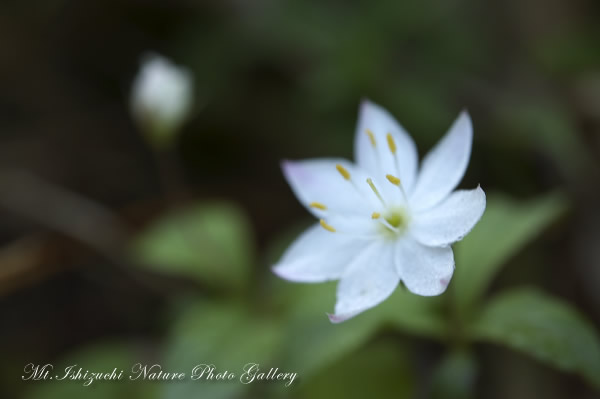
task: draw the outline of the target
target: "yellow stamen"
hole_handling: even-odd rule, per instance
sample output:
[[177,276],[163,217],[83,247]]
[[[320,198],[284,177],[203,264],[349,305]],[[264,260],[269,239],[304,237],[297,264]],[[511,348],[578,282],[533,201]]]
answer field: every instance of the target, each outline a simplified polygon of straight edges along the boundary
[[378,219],[380,217],[380,213],[376,212],[373,212],[372,215],[372,219]]
[[376,146],[376,142],[374,134],[370,129],[366,129],[366,134],[367,134],[372,145],[374,147]]
[[400,186],[401,180],[393,175],[387,174],[386,177],[391,183],[397,186]]
[[334,228],[326,223],[324,219],[321,219],[320,221],[320,225],[326,230],[332,232],[336,232],[335,228]]
[[351,177],[350,174],[346,168],[339,164],[338,165],[337,163],[336,168],[338,171],[346,180],[350,180]]
[[385,205],[385,202],[378,191],[373,182],[371,178],[367,178],[367,180],[366,180],[372,190],[383,204]]
[[394,155],[396,152],[396,145],[391,133],[388,133],[387,136],[387,142],[390,150]]
[[317,202],[311,202],[309,205],[310,207],[322,210],[326,210],[327,208],[324,204]]

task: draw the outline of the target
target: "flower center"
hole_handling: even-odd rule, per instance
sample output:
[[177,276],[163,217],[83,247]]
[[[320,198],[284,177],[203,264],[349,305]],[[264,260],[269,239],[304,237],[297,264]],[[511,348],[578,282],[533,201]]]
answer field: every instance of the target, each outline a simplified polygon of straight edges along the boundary
[[392,213],[385,217],[385,220],[392,226],[396,228],[403,227],[405,223],[405,219],[403,214],[400,212],[392,212]]
[[[404,234],[409,224],[410,220],[408,209],[404,206],[388,204],[384,199],[371,178],[367,178],[366,182],[374,194],[379,200],[383,208],[382,213],[374,211],[370,217],[379,224],[378,228],[380,233],[386,238],[391,239],[396,239]],[[351,183],[358,192],[364,195],[354,181],[349,171],[342,164],[336,164],[336,168],[343,179]],[[386,174],[385,177],[389,183],[399,188],[405,204],[408,202],[401,180],[397,177],[391,174]],[[392,135],[388,132],[386,139],[391,154],[395,156],[397,148]],[[325,219],[321,219],[320,224],[325,230],[336,233],[336,228],[325,221]],[[311,202],[308,206],[323,211],[327,210],[326,205],[319,202]],[[367,129],[366,132],[373,148],[377,147],[375,137],[372,131]]]
[[409,215],[406,209],[402,207],[395,207],[386,211],[383,217],[383,220],[388,223],[382,223],[379,229],[381,234],[383,234],[386,238],[393,239],[400,237],[404,234],[408,226],[410,219]]

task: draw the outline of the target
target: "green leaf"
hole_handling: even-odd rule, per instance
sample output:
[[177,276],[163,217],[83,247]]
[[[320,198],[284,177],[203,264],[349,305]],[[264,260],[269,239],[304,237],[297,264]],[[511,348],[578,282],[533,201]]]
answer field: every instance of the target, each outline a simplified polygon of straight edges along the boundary
[[206,303],[198,303],[188,307],[174,325],[166,350],[166,368],[185,372],[188,377],[196,365],[207,364],[215,366],[214,374],[225,372],[236,374],[233,379],[224,381],[209,380],[204,377],[195,381],[188,379],[175,383],[165,384],[163,398],[173,399],[203,397],[216,399],[221,398],[239,397],[242,393],[262,383],[241,384],[240,380],[245,364],[257,362],[266,373],[271,367],[279,367],[273,361],[281,343],[281,328],[270,320],[253,317],[247,309],[240,305],[217,305]]
[[501,267],[514,255],[537,236],[562,214],[566,208],[565,201],[561,195],[553,194],[525,202],[518,202],[497,194],[488,195],[487,208],[481,220],[464,240],[454,246],[456,265],[456,269],[452,285],[452,294],[459,312],[466,313],[472,310],[472,306],[478,302]]
[[401,331],[422,337],[426,337],[438,340],[442,340],[446,337],[448,332],[447,319],[444,314],[444,301],[448,299],[444,296],[430,297],[419,296],[411,293],[403,286],[399,286],[396,290],[389,298],[373,310],[374,317],[380,317],[383,323],[390,324]]
[[[132,366],[142,360],[142,352],[133,350],[131,344],[121,343],[103,343],[91,346],[75,352],[58,361],[50,375],[54,380],[38,381],[28,381],[32,388],[25,397],[29,399],[74,399],[81,398],[102,399],[106,398],[125,399],[136,397],[142,397],[150,399],[158,397],[155,384],[142,381],[129,381],[129,377]],[[82,367],[82,374],[87,370],[94,372],[110,373],[116,368],[116,373],[123,369],[122,380],[106,380],[94,381],[88,386],[84,386],[85,380],[78,380],[62,379],[66,373],[65,368],[75,365],[72,372],[76,373]],[[56,380],[59,376],[61,380]]]
[[134,255],[140,263],[160,272],[195,278],[207,284],[232,288],[240,288],[247,282],[251,267],[251,263],[254,258],[251,232],[248,220],[241,210],[232,204],[222,203],[196,204],[184,209],[180,209],[164,215],[154,222],[134,240],[132,248]]
[[389,397],[393,392],[393,397],[398,399],[415,397],[414,368],[411,363],[406,348],[397,340],[387,339],[370,343],[356,352],[347,355],[325,369],[301,387],[298,397],[315,399],[346,398],[382,398]]
[[329,321],[326,312],[332,312],[335,295],[335,283],[331,283],[315,285],[293,285],[287,282],[281,282],[289,286],[289,290],[294,294],[288,298],[294,300],[284,305],[284,310],[286,318],[286,342],[290,342],[285,348],[282,356],[284,367],[298,372],[303,380],[317,374],[320,370],[359,348],[373,335],[379,324],[367,313],[340,324],[333,324]]
[[335,299],[336,283],[296,285],[286,282],[280,282],[287,287],[286,292],[288,296],[283,305],[287,318],[287,332],[286,341],[294,343],[285,348],[286,352],[284,356],[286,367],[298,371],[305,379],[317,374],[320,370],[359,348],[383,327],[388,326],[419,336],[441,339],[445,337],[446,329],[446,322],[442,315],[440,307],[441,302],[439,298],[426,298],[413,295],[399,287],[393,295],[381,304],[360,314],[351,319],[339,324],[332,324],[325,313],[333,311]]
[[562,370],[578,373],[592,385],[600,390],[600,338],[591,323],[582,316],[577,310],[560,300],[544,294],[536,290],[522,288],[502,294],[492,300],[473,324],[468,328],[473,339],[506,345],[513,349],[521,351]]
[[595,166],[594,162],[579,133],[579,129],[572,115],[572,111],[564,105],[549,98],[538,98],[530,99],[510,98],[508,104],[502,105],[497,108],[499,122],[506,125],[502,126],[514,140],[526,140],[528,146],[543,150],[552,157],[561,169],[562,173],[567,174],[573,179],[579,179],[583,171]]

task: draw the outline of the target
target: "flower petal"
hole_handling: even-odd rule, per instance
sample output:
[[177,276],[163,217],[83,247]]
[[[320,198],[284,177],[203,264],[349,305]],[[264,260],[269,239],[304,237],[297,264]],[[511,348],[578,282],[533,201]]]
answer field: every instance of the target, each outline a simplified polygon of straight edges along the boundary
[[429,247],[422,244],[409,237],[407,237],[399,242],[395,259],[398,272],[401,278],[408,290],[415,294],[425,296],[433,296],[441,294],[445,291],[453,273],[454,267],[454,259],[451,247]]
[[327,231],[318,224],[304,231],[291,245],[286,251],[279,262],[272,268],[273,272],[284,279],[301,282],[322,282],[340,278],[349,263],[368,245],[367,241],[355,239],[348,236]]
[[363,251],[349,264],[338,285],[337,292],[337,299],[334,315],[329,315],[330,321],[337,323],[348,319],[380,303],[390,296],[397,286],[400,279],[395,269],[393,260],[394,246],[390,243],[375,242]]
[[[366,182],[367,176],[358,168],[348,161],[343,159],[313,159],[300,161],[282,161],[282,167],[283,173],[299,201],[312,213],[317,217],[322,218],[330,212],[354,215],[368,216],[380,206],[378,201]],[[350,180],[345,179],[336,166],[341,165],[349,174]],[[325,209],[320,209],[310,205],[316,203],[323,205]]]
[[410,202],[413,209],[418,210],[428,209],[441,201],[456,187],[464,175],[470,157],[472,142],[472,124],[468,113],[463,111],[453,124],[447,133],[429,153],[424,158],[414,190],[410,196]]
[[370,216],[360,216],[330,213],[329,215],[325,215],[322,220],[326,225],[328,229],[332,227],[337,235],[350,235],[355,238],[370,239],[379,238],[378,234],[380,233],[381,225],[379,221],[374,219]]
[[[414,141],[401,125],[383,108],[365,99],[360,106],[358,123],[355,138],[355,154],[357,164],[366,171],[384,182],[386,174],[392,174],[400,179],[406,192],[410,192],[415,180],[418,164],[418,155]],[[399,194],[397,187],[386,184],[384,190],[391,192],[386,198],[390,195],[395,196]],[[388,132],[392,137],[397,151],[394,155],[389,147],[387,137]],[[375,146],[370,140],[375,140]]]
[[445,200],[433,208],[429,210],[413,215],[414,221],[410,230],[413,237],[423,244],[430,246],[445,246],[460,240],[471,230],[481,217],[486,207],[486,197],[484,192],[480,186],[473,190],[460,190],[453,193]]

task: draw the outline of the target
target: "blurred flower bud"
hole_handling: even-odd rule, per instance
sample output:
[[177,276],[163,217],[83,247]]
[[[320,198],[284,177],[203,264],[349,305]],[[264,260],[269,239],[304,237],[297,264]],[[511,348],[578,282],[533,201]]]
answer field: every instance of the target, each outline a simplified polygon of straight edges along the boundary
[[155,147],[163,147],[169,145],[176,136],[181,126],[189,116],[193,101],[193,77],[188,69],[175,65],[169,60],[161,56],[153,54],[144,58],[141,68],[133,84],[131,95],[131,109],[134,117],[140,128]]

